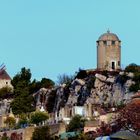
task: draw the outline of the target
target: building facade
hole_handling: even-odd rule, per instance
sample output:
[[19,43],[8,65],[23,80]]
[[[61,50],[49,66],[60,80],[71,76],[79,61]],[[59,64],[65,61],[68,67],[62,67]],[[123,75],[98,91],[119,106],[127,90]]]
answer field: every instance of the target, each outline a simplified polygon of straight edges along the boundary
[[109,31],[107,31],[107,33],[102,34],[97,41],[97,69],[102,70],[110,70],[108,71],[114,70],[121,69],[121,42],[117,35],[113,33],[112,33]]

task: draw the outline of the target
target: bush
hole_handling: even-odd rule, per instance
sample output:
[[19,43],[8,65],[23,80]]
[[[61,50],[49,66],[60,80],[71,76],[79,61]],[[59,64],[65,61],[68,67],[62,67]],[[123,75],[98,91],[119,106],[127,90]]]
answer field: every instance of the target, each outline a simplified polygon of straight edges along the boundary
[[87,77],[88,76],[86,70],[79,70],[79,72],[77,74],[76,78],[81,79],[83,79]]
[[0,98],[4,99],[10,97],[14,96],[13,95],[12,92],[12,88],[8,87],[4,87],[0,89]]
[[75,115],[70,122],[67,129],[69,131],[73,131],[82,130],[84,127],[85,123],[85,119],[84,119],[79,115]]
[[9,128],[13,128],[15,126],[16,122],[15,118],[11,117],[7,117],[4,123],[8,125]]
[[35,128],[35,131],[34,131],[32,136],[32,140],[51,140],[50,131],[49,127],[47,126],[42,126],[44,127],[39,127]]
[[43,112],[38,111],[31,114],[31,123],[38,125],[40,124],[38,123],[42,123],[42,122],[47,120],[48,118],[48,113],[44,112]]
[[137,65],[133,63],[129,65],[125,68],[125,72],[131,72],[135,73],[136,72],[140,72],[140,66]]

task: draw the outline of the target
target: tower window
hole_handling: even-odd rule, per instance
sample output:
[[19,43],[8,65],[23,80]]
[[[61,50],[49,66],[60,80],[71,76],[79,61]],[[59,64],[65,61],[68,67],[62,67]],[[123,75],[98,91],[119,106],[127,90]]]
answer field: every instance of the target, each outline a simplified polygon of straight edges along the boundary
[[120,66],[120,61],[118,61],[118,66]]
[[115,41],[112,41],[112,45],[115,45]]
[[107,41],[107,44],[108,46],[111,45],[111,41]]
[[112,62],[112,68],[114,71],[115,67],[115,62]]
[[107,45],[107,41],[103,41],[103,44],[106,45]]

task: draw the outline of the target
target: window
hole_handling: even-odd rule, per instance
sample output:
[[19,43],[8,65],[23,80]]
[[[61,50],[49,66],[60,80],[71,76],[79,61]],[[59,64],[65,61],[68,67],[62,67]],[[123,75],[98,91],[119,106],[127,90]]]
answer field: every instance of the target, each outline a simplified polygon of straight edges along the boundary
[[111,45],[111,41],[107,41],[107,44],[108,46]]
[[112,62],[112,68],[114,71],[115,67],[115,62]]
[[103,44],[106,45],[107,45],[107,41],[103,41]]
[[120,61],[118,61],[118,66],[120,66]]
[[115,45],[115,41],[112,41],[112,45]]

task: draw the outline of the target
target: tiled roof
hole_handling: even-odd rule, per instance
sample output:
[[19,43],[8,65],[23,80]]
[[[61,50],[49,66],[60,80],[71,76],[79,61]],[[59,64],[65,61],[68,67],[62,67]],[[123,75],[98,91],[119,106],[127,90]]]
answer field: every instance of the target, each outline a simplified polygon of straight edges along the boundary
[[0,79],[11,80],[10,76],[8,74],[5,70],[1,70],[3,71],[0,71]]

